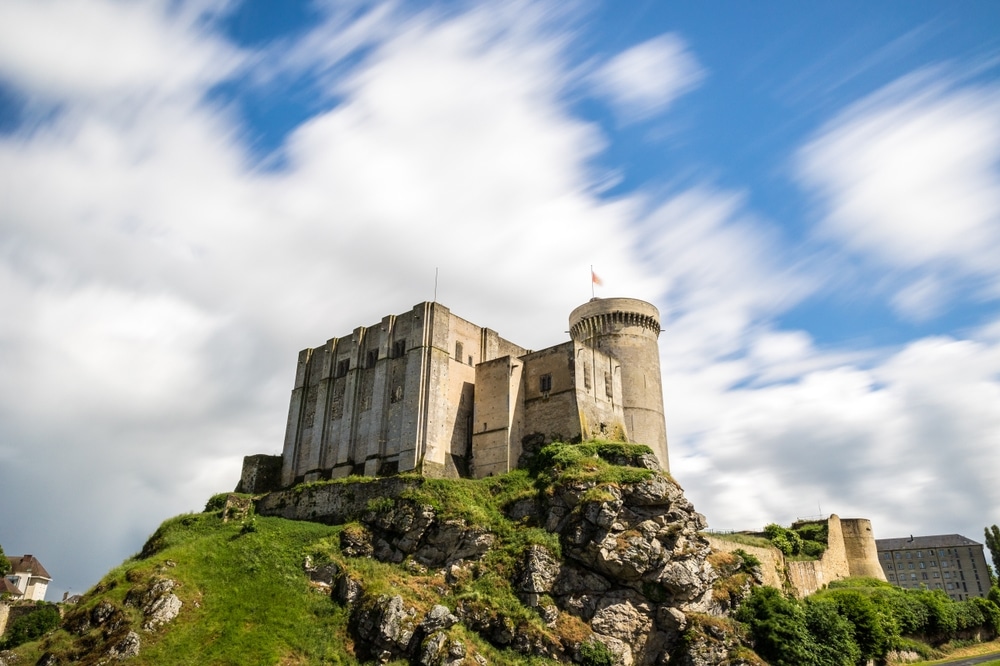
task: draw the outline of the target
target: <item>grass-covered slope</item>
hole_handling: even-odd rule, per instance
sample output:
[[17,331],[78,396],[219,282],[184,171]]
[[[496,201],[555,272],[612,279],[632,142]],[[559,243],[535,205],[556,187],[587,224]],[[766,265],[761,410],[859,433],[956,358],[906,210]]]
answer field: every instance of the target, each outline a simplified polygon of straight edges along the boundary
[[[130,628],[136,629],[141,639],[140,653],[128,663],[143,664],[254,664],[353,663],[346,650],[346,611],[331,602],[328,595],[311,588],[302,567],[305,554],[334,539],[339,528],[310,523],[258,517],[254,520],[255,531],[245,531],[240,522],[224,523],[218,512],[179,516],[165,522],[154,534],[161,548],[147,559],[132,559],[112,571],[67,614],[68,619],[90,614],[99,603],[109,603],[126,614]],[[142,613],[124,603],[128,592],[160,576],[176,581],[174,592],[183,603],[181,613],[169,624],[151,632],[141,631]],[[100,652],[93,649],[104,641],[106,628],[97,627],[77,636],[64,629],[20,650],[24,663],[32,664],[46,652],[56,655],[62,663],[97,663]]]
[[[140,554],[113,570],[74,607],[69,607],[62,627],[34,643],[19,647],[13,664],[107,663],[110,651],[132,632],[140,640],[138,655],[128,657],[129,664],[360,664],[350,625],[350,609],[331,598],[330,588],[310,581],[303,564],[308,560],[314,568],[329,565],[362,584],[367,600],[384,594],[401,595],[407,607],[424,614],[436,605],[461,606],[487,620],[501,618],[513,631],[541,644],[578,646],[591,636],[591,628],[565,612],[555,622],[542,620],[537,609],[525,606],[510,585],[518,562],[527,548],[539,544],[558,556],[561,547],[557,535],[508,518],[504,510],[519,500],[543,497],[561,484],[590,482],[594,499],[607,489],[648,479],[658,472],[615,465],[605,461],[648,454],[646,447],[600,442],[574,446],[560,445],[543,451],[535,468],[484,480],[421,480],[399,497],[379,499],[366,508],[375,514],[391,510],[397,501],[431,507],[438,518],[477,526],[496,536],[496,543],[480,559],[458,571],[431,570],[409,560],[396,564],[365,556],[350,557],[343,549],[364,526],[355,520],[333,525],[254,515],[225,522],[218,498],[209,501],[206,512],[170,518],[152,535]],[[498,647],[463,623],[452,627],[450,637],[467,646],[467,663],[475,663],[477,654],[493,665],[557,663],[550,659]],[[165,579],[173,582],[172,591],[182,604],[178,615],[162,626],[144,628],[150,617],[143,609],[142,593]],[[349,492],[351,484],[371,483],[367,478],[337,481]]]

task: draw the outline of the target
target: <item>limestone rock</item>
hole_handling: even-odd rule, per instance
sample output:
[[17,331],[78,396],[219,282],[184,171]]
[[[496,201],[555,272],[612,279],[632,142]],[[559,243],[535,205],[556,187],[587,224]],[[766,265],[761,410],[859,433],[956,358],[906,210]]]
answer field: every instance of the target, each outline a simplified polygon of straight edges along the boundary
[[107,650],[107,656],[115,660],[122,660],[138,656],[140,651],[141,643],[139,635],[135,631],[130,631],[123,637],[110,645]]

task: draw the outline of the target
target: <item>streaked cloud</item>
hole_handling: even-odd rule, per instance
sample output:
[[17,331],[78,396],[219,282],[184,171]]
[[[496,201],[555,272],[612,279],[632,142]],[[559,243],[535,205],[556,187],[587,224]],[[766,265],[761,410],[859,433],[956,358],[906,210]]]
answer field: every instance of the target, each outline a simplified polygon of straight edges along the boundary
[[704,71],[681,38],[674,34],[665,34],[634,46],[616,55],[601,66],[593,76],[594,89],[597,93],[607,98],[620,118],[626,122],[634,122],[647,119],[662,112],[677,98],[697,86],[705,76]]
[[1000,90],[988,87],[959,86],[925,71],[895,83],[846,110],[822,130],[799,154],[803,182],[818,193],[822,218],[821,233],[870,261],[899,273],[892,302],[904,316],[919,320],[931,317],[942,309],[942,295],[964,278],[986,279],[993,298],[1000,290],[1000,176]]

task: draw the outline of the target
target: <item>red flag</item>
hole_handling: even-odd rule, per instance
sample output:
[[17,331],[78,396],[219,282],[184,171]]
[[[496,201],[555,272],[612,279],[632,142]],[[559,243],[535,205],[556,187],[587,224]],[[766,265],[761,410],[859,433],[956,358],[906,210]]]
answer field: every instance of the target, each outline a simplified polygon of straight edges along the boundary
[[603,284],[602,280],[600,279],[593,270],[591,270],[592,276],[592,280],[593,284],[600,286],[604,285]]

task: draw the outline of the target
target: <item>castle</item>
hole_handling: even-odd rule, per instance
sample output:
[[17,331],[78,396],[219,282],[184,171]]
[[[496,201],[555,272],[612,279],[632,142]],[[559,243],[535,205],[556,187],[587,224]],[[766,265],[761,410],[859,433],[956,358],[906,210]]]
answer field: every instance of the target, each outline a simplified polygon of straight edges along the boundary
[[633,298],[596,298],[574,309],[569,317],[570,341],[538,351],[528,350],[454,314],[438,302],[423,302],[406,311],[300,352],[291,398],[279,478],[265,481],[267,463],[274,466],[272,477],[277,475],[277,460],[255,455],[246,460],[241,487],[246,491],[352,475],[381,476],[410,471],[433,477],[483,477],[515,469],[524,444],[599,438],[636,442],[650,446],[664,470],[668,463],[658,346],[659,313],[653,305]]

